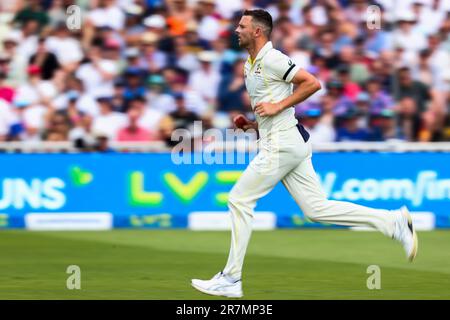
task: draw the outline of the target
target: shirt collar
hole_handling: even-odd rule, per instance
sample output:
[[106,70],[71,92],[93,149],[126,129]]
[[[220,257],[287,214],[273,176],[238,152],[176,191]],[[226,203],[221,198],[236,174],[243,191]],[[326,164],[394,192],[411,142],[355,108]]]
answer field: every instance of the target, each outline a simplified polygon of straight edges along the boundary
[[249,56],[249,62],[252,64],[256,62],[258,60],[262,59],[269,50],[273,49],[273,46],[271,41],[268,41],[260,50],[257,55],[254,61],[253,62]]

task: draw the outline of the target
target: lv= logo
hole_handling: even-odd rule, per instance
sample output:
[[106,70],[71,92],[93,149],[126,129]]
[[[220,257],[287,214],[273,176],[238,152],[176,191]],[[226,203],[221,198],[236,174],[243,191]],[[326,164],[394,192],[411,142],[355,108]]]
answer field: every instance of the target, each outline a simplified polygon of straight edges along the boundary
[[[226,185],[231,186],[237,181],[242,173],[242,171],[218,171],[212,179],[206,171],[199,171],[192,176],[189,181],[182,181],[174,172],[168,172],[162,175],[162,179],[164,184],[171,193],[183,204],[187,205],[191,204],[194,200],[208,184],[211,180],[218,185]],[[150,207],[159,206],[164,203],[164,193],[159,191],[147,191],[144,187],[145,177],[143,172],[135,171],[129,174],[128,180],[129,190],[129,202],[132,206],[139,207]],[[222,206],[226,206],[228,199],[228,192],[219,192],[214,195],[214,200],[217,205]]]

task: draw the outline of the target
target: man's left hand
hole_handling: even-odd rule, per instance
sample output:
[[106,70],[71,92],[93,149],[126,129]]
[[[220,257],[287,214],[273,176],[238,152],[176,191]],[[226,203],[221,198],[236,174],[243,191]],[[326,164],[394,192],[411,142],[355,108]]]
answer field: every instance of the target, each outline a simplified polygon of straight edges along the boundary
[[255,113],[256,113],[260,116],[272,116],[277,114],[282,111],[282,106],[278,103],[260,102],[256,104],[255,109]]

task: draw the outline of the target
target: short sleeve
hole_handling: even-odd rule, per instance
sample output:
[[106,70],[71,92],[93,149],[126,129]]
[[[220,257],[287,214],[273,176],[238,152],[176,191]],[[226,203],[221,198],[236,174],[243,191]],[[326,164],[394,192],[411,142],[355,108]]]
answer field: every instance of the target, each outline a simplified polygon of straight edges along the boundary
[[295,64],[288,56],[278,51],[279,52],[274,52],[272,56],[267,59],[265,63],[266,65],[266,69],[269,73],[269,74],[274,80],[287,82],[291,82],[293,78],[300,68],[300,67]]

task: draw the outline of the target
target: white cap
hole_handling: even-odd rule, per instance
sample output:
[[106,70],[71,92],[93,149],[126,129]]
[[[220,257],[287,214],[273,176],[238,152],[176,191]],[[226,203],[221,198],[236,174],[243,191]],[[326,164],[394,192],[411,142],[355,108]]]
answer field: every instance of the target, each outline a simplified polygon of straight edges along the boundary
[[431,1],[429,0],[413,0],[412,3],[413,4],[420,4],[425,6],[429,6],[431,5]]
[[148,17],[143,20],[143,24],[148,27],[157,28],[163,28],[166,26],[166,22],[163,16],[156,14]]
[[401,11],[396,14],[396,21],[405,21],[412,22],[416,21],[416,17],[414,13],[413,12],[409,10],[404,10],[406,11]]
[[133,3],[126,5],[125,9],[124,7],[126,13],[132,15],[138,15],[142,14],[143,10],[144,9],[140,6],[134,3]]
[[214,51],[201,51],[198,55],[198,60],[204,62],[212,62],[216,60],[217,58],[217,53]]
[[4,37],[3,41],[12,41],[19,44],[22,39],[23,38],[22,33],[20,30],[12,29],[14,30],[9,31],[5,37]]
[[108,87],[97,87],[92,91],[92,95],[94,99],[106,97],[113,97],[114,95],[114,91],[112,88]]
[[132,48],[127,48],[124,53],[125,56],[128,57],[135,57],[139,56],[139,49],[135,47],[130,47]]

